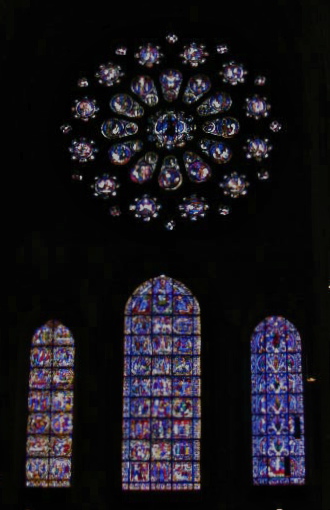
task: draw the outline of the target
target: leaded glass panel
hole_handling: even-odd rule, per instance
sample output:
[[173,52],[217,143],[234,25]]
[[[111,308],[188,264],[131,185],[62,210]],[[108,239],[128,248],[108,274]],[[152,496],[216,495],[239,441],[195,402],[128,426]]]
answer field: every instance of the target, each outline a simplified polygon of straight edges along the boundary
[[72,435],[73,427],[73,389],[74,367],[74,341],[70,331],[57,321],[50,321],[34,332],[30,354],[30,367],[28,408],[26,455],[26,487],[69,487],[71,478]]
[[301,358],[301,341],[298,331],[289,321],[282,317],[273,316],[267,318],[258,325],[254,331],[251,340],[251,374],[252,443],[253,481],[254,485],[300,485],[305,483],[305,453],[303,388]]
[[200,315],[198,302],[185,286],[168,277],[160,276],[144,283],[135,291],[127,303],[125,313],[124,367],[123,400],[122,485],[124,490],[200,490],[200,448],[201,418]]

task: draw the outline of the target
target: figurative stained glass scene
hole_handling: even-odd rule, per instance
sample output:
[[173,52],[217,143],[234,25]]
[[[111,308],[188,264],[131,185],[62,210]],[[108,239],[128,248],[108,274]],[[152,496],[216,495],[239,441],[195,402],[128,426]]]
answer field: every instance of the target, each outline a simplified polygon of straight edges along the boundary
[[35,331],[30,352],[30,367],[26,453],[26,487],[69,487],[71,478],[72,435],[73,425],[73,388],[74,366],[74,340],[69,330],[58,321],[50,321]]
[[181,283],[163,275],[147,281],[137,288],[127,303],[125,313],[124,369],[123,392],[122,489],[127,490],[200,490],[201,383],[200,352],[201,347],[200,328],[200,312],[198,302],[189,290]]
[[174,34],[168,34],[164,39],[136,45],[109,45],[109,61],[95,65],[94,76],[77,77],[72,105],[71,118],[64,120],[61,129],[66,138],[65,145],[73,181],[94,195],[104,213],[116,221],[121,217],[132,217],[141,222],[159,221],[169,230],[188,221],[197,222],[207,217],[222,218],[232,212],[232,206],[261,181],[268,181],[272,169],[271,154],[283,125],[278,119],[270,100],[269,80],[265,75],[255,72],[237,58],[233,57],[227,44],[208,44],[195,40],[181,40]]
[[303,386],[301,359],[301,341],[298,331],[288,320],[279,316],[273,316],[265,319],[254,330],[251,340],[251,364],[252,382],[251,386],[252,420],[252,440],[253,482],[256,485],[301,485],[305,483],[305,452]]

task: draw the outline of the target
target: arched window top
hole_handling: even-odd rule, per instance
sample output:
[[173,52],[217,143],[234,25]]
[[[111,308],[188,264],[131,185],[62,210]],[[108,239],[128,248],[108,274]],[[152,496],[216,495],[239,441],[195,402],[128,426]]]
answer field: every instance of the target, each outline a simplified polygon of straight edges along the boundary
[[190,290],[182,283],[164,275],[159,276],[148,280],[139,286],[133,293],[127,302],[125,309],[125,315],[142,315],[151,313],[181,315],[196,315],[200,313],[199,305],[197,301]]
[[288,320],[281,316],[269,316],[259,323],[254,330],[251,340],[251,353],[274,352],[293,352],[301,350],[301,339],[299,333],[293,324]]
[[44,325],[37,329],[34,333],[32,340],[32,345],[74,345],[74,340],[71,333],[69,329],[57,320],[50,320]]
[[26,452],[26,487],[69,487],[71,483],[71,468],[73,417],[74,344],[74,340],[69,329],[58,321],[51,320],[36,330],[32,338],[30,353],[30,366]]

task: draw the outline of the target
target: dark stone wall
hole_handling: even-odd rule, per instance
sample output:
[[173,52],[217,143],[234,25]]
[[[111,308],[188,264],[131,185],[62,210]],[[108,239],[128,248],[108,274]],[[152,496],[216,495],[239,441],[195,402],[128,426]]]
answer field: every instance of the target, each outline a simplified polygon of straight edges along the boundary
[[[181,5],[152,3],[133,5],[88,5],[15,1],[3,7],[6,33],[3,56],[4,80],[10,89],[4,101],[6,140],[3,150],[3,290],[5,298],[1,357],[3,417],[2,497],[5,508],[80,508],[88,510],[112,508],[200,508],[206,505],[225,510],[277,508],[330,510],[329,462],[330,447],[329,376],[329,312],[327,299],[328,249],[329,66],[329,8],[324,2],[278,0],[269,6],[256,2],[214,6],[210,3]],[[236,53],[272,75],[274,93],[288,125],[267,193],[250,198],[247,209],[213,228],[170,232],[154,229],[114,228],[75,192],[70,181],[69,159],[64,155],[59,127],[67,111],[70,86],[87,66],[96,67],[107,54],[107,40],[121,36],[136,40],[169,30],[193,37],[225,38]],[[200,494],[122,494],[120,485],[121,402],[123,310],[130,293],[144,280],[164,273],[187,284],[201,304],[202,328],[203,419],[202,424],[202,469],[203,489]],[[307,482],[305,487],[253,487],[251,483],[250,448],[249,337],[256,324],[269,314],[282,314],[297,326],[303,340],[305,376],[316,375],[317,383],[305,385],[307,462]],[[77,344],[76,371],[73,487],[69,490],[24,489],[24,466],[30,341],[34,330],[50,318],[57,318],[71,329]]]

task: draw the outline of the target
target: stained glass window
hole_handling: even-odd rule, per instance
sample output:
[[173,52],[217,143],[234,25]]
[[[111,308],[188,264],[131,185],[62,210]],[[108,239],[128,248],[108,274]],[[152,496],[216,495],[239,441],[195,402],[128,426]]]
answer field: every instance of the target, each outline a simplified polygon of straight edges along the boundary
[[125,313],[123,404],[122,477],[122,489],[127,490],[200,490],[201,383],[200,350],[201,349],[199,305],[194,295],[181,283],[163,275],[147,281],[137,288],[127,303]]
[[28,414],[26,452],[26,487],[69,487],[71,478],[72,433],[73,427],[73,389],[74,367],[74,340],[69,330],[59,322],[51,320],[34,332],[30,354],[30,369],[28,403]]
[[108,43],[109,59],[95,68],[94,75],[79,78],[74,86],[76,90],[72,98],[71,117],[66,119],[60,128],[67,139],[66,151],[71,157],[70,173],[75,182],[83,181],[80,187],[86,187],[106,213],[117,221],[119,217],[131,217],[140,222],[153,223],[156,217],[170,231],[179,223],[198,223],[205,217],[222,218],[230,213],[234,204],[241,201],[258,182],[269,180],[272,168],[272,154],[283,125],[277,118],[276,108],[269,100],[271,94],[269,77],[256,72],[247,64],[232,55],[227,44],[217,44],[213,41],[182,40],[173,33],[144,44],[130,43],[120,46]]
[[251,364],[252,382],[251,386],[252,424],[253,484],[258,485],[274,485],[305,484],[305,452],[303,387],[301,353],[301,340],[297,329],[285,318],[278,316],[271,316],[262,321],[254,330],[251,340]]

